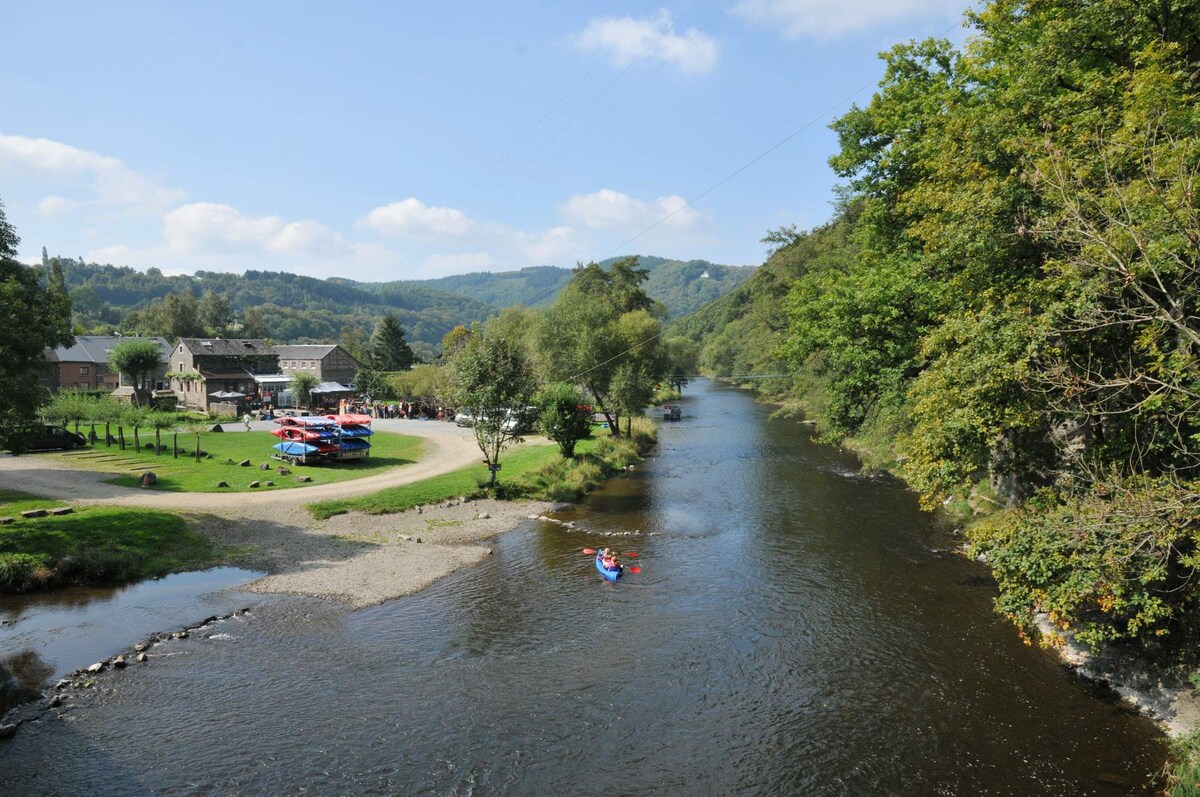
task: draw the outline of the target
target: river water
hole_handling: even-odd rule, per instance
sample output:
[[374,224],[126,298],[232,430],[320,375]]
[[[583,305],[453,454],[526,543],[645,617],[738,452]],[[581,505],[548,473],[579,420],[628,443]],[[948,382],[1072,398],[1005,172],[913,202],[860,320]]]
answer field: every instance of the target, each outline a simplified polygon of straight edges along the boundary
[[[852,455],[812,443],[807,426],[769,416],[747,393],[705,382],[690,387],[682,421],[663,426],[654,458],[558,517],[578,522],[584,534],[534,522],[494,541],[496,555],[411,597],[353,613],[331,603],[291,597],[258,598],[251,615],[160,647],[152,663],[103,677],[60,717],[31,724],[0,746],[0,794],[560,794],[1105,795],[1151,793],[1166,750],[1151,723],[1072,675],[1043,650],[1025,647],[991,608],[994,589],[981,565],[941,551],[955,544],[948,527],[918,510],[914,496],[892,480],[863,477]],[[637,552],[642,572],[605,584],[580,548],[608,545]]]

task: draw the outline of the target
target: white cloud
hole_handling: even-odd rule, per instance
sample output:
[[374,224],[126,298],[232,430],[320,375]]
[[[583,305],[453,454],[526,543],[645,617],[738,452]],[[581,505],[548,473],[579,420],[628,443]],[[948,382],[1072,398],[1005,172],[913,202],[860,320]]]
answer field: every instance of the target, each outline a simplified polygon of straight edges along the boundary
[[623,67],[640,58],[646,58],[670,63],[683,73],[702,74],[714,68],[717,62],[719,48],[716,40],[695,29],[679,35],[675,32],[670,13],[663,9],[657,16],[647,19],[637,19],[630,17],[609,17],[593,19],[582,32],[573,37],[572,41],[579,50],[586,52],[600,51],[607,54],[615,65]]
[[640,200],[623,193],[609,189],[602,189],[593,193],[573,195],[559,208],[561,214],[568,220],[596,229],[623,229],[644,228],[661,222],[661,226],[680,228],[692,227],[702,220],[701,214],[687,205],[685,198],[675,195],[660,197],[651,201]]
[[296,255],[329,259],[348,255],[353,251],[341,234],[313,221],[285,222],[277,216],[252,217],[245,215],[230,205],[211,203],[193,203],[171,210],[163,217],[163,239],[168,249],[179,254],[207,254],[215,252],[259,251],[288,255]]
[[831,39],[884,26],[891,23],[926,15],[961,14],[964,5],[947,0],[842,0],[836,3],[825,0],[742,0],[731,10],[734,14],[754,23],[780,29],[787,38]]
[[382,234],[399,237],[460,237],[472,230],[473,222],[459,209],[428,206],[416,198],[407,199],[372,209],[368,214],[357,221],[356,226],[360,229],[370,229]]
[[44,214],[60,213],[84,205],[97,205],[112,210],[160,211],[180,201],[186,196],[184,192],[167,188],[129,168],[120,160],[49,139],[0,134],[0,172],[28,172],[71,182],[80,182],[79,189],[91,195],[84,200],[73,200],[58,196],[48,196],[40,202],[39,209]]

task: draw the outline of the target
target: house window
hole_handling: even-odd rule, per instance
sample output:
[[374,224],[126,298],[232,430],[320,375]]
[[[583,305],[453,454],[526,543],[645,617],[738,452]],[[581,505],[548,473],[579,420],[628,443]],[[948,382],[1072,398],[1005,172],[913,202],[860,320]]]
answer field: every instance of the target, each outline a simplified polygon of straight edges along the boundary
[[89,375],[90,371],[89,366],[81,366],[79,371],[80,375]]

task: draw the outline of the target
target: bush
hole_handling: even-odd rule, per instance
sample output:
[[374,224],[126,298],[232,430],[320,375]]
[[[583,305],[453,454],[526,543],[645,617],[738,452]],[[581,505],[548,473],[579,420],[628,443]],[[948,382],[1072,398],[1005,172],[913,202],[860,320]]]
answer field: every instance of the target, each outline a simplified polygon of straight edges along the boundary
[[1171,742],[1171,755],[1175,766],[1169,776],[1171,797],[1200,797],[1200,729]]

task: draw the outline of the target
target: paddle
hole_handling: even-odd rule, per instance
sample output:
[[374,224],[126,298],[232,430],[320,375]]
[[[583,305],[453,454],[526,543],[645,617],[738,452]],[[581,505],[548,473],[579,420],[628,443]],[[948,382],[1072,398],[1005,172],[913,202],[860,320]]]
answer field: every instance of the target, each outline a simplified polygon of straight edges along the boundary
[[631,551],[627,551],[622,554],[622,555],[628,557],[635,558],[639,555],[635,552]]
[[637,566],[626,566],[626,568],[629,572],[637,574],[637,573],[641,573],[641,568]]
[[582,553],[587,554],[595,554],[597,550],[588,548],[584,548],[583,550],[582,548]]

